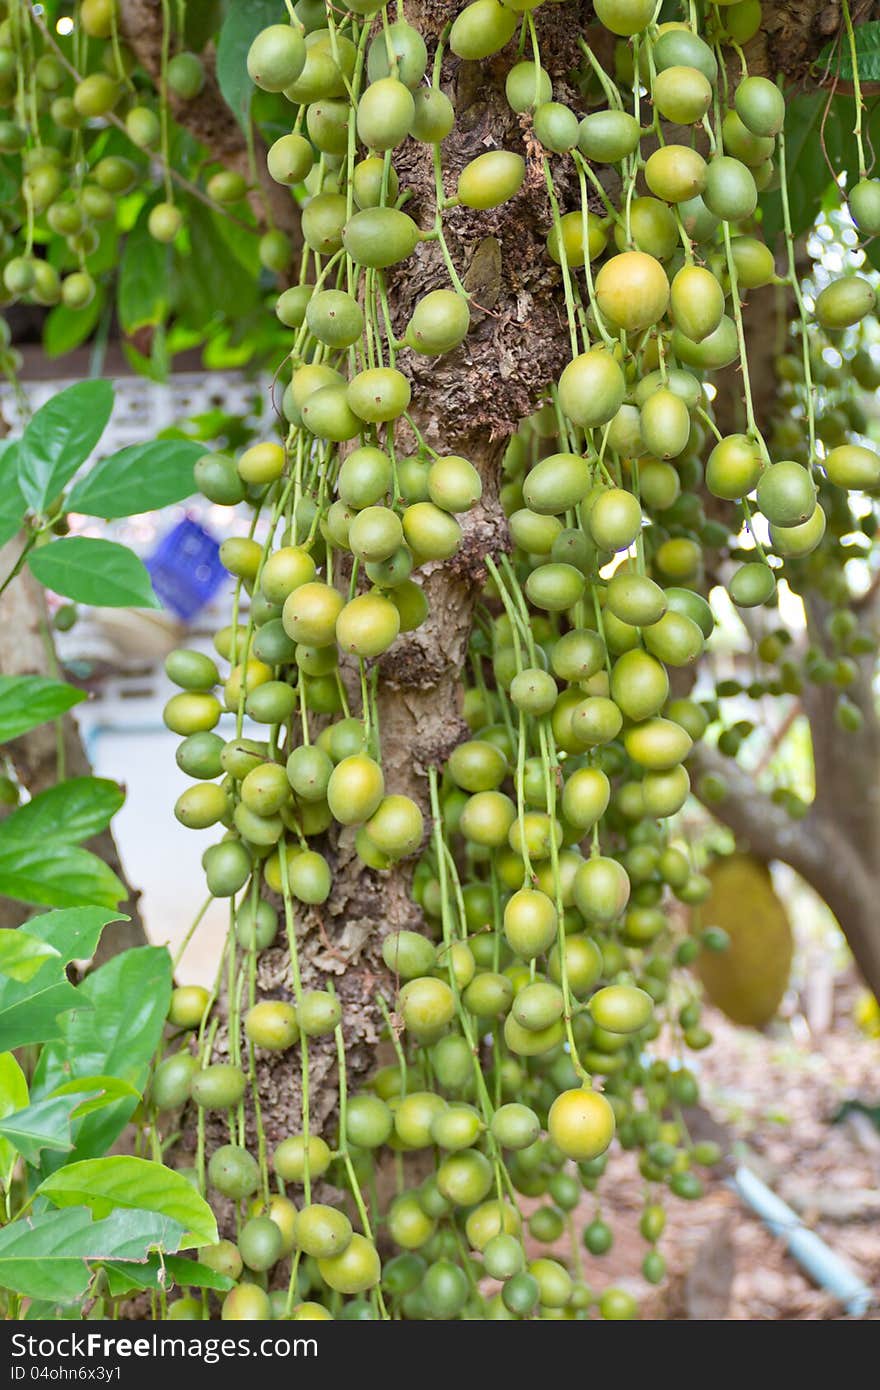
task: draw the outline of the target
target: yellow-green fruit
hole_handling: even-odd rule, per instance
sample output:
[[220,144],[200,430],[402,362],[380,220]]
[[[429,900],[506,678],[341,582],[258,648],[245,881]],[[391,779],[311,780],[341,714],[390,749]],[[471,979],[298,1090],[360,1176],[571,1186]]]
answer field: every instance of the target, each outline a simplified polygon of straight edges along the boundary
[[603,265],[596,278],[595,287],[599,308],[605,320],[616,329],[635,332],[653,325],[662,317],[668,305],[670,290],[665,270],[657,259],[640,251],[627,251],[612,258]]
[[702,267],[693,265],[683,267],[674,278],[671,289],[671,312],[675,325],[686,337],[695,342],[701,342],[718,328],[724,313],[724,293],[716,277],[708,270]]
[[559,402],[564,415],[576,425],[589,429],[608,422],[616,414],[623,403],[626,387],[624,376],[620,366],[610,352],[603,348],[594,348],[572,360],[562,372],[559,382]]
[[729,937],[728,949],[720,953],[701,951],[695,967],[711,1002],[738,1024],[761,1028],[774,1017],[787,988],[793,955],[793,933],[786,910],[775,890],[767,866],[746,854],[735,854],[715,862],[706,872],[713,888],[709,896],[694,913],[694,926],[702,930],[712,926],[722,928]]
[[830,330],[840,329],[853,325],[875,310],[876,296],[873,287],[863,278],[853,275],[833,281],[823,289],[816,299],[815,308],[816,319],[823,328]]
[[578,1162],[589,1161],[604,1153],[613,1138],[615,1126],[614,1112],[609,1102],[600,1093],[584,1088],[563,1091],[551,1105],[548,1117],[548,1130],[550,1137],[565,1156]]

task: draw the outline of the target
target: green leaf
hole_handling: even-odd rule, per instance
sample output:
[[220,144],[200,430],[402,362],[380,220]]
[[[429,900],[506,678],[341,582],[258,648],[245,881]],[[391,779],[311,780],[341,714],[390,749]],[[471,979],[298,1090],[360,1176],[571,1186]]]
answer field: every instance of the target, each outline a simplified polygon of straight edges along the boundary
[[124,793],[118,784],[108,779],[89,777],[70,778],[47,789],[13,812],[0,825],[0,846],[12,839],[27,843],[51,842],[57,844],[77,844],[104,830],[124,802]]
[[66,980],[54,980],[34,990],[33,982],[23,985],[7,981],[0,981],[0,1048],[11,1049],[57,1037],[59,1033],[58,1016],[77,1005],[78,991]]
[[19,479],[23,495],[34,511],[42,513],[64,487],[95,447],[110,417],[113,406],[113,387],[109,381],[91,380],[77,383],[59,392],[35,413],[26,427],[19,444]]
[[87,906],[54,911],[42,914],[28,921],[27,929],[30,934],[54,947],[60,955],[60,963],[65,966],[74,960],[87,960],[93,955],[104,927],[109,923],[127,919],[124,915],[95,906]]
[[99,284],[95,295],[90,304],[83,309],[70,309],[62,304],[56,305],[48,314],[43,327],[43,349],[47,357],[51,359],[63,356],[82,344],[90,337],[99,321],[106,302],[106,291],[103,285]]
[[53,1096],[77,1095],[84,1093],[90,1094],[93,1098],[76,1103],[72,1112],[72,1119],[77,1120],[106,1107],[121,1097],[133,1097],[136,1104],[142,1097],[142,1092],[123,1079],[111,1076],[100,1075],[76,1078],[59,1086],[52,1092]]
[[[0,1284],[27,1297],[67,1303],[83,1296],[93,1276],[88,1262],[109,1260],[145,1263],[151,1249],[158,1247],[174,1251],[180,1247],[181,1226],[172,1219],[150,1210],[113,1210],[105,1219],[92,1221],[84,1206],[77,1205],[67,1210],[48,1211],[16,1220],[0,1231]],[[148,1167],[161,1168],[138,1159]]]
[[252,41],[263,28],[280,21],[280,6],[273,0],[232,0],[219,34],[216,57],[216,74],[221,93],[243,128],[247,128],[254,86],[247,72],[246,59]]
[[187,222],[190,233],[190,254],[180,257],[176,268],[178,300],[180,315],[189,326],[200,329],[217,318],[218,306],[225,307],[227,318],[238,323],[260,299],[259,279],[241,260],[221,230],[220,222],[213,212],[197,201],[190,199],[187,206]]
[[[0,1118],[4,1118],[8,1115],[27,1106],[29,1098],[28,1084],[21,1066],[11,1052],[0,1053]],[[13,1146],[5,1139],[0,1139],[0,1183],[8,1191],[17,1159],[17,1154]]]
[[75,601],[96,606],[159,608],[160,604],[152,588],[148,573],[140,559],[125,546],[106,540],[75,536],[57,540],[32,552],[28,561],[32,574],[46,587]]
[[20,982],[27,982],[41,969],[48,959],[54,957],[60,960],[59,954],[55,948],[31,935],[23,929],[5,929],[0,929],[0,974]]
[[195,442],[180,440],[158,440],[128,447],[100,461],[74,488],[68,500],[69,510],[107,519],[124,517],[162,508],[191,496],[195,489],[193,470],[195,462],[203,455],[204,449]]
[[143,207],[136,223],[126,238],[119,271],[117,298],[117,309],[121,327],[127,335],[147,326],[156,326],[165,319],[169,304],[169,248],[154,239],[148,229],[148,219],[155,199]]
[[215,1244],[218,1239],[216,1221],[210,1207],[184,1176],[160,1164],[136,1157],[119,1155],[68,1164],[45,1180],[36,1191],[59,1207],[87,1207],[99,1221],[117,1208],[135,1208],[165,1217],[184,1228],[185,1234],[178,1248]]
[[171,994],[172,978],[171,960],[165,948],[146,947],[123,952],[86,977],[76,992],[79,1006],[61,1020],[56,1040],[44,1046],[32,1082],[32,1097],[43,1098],[79,1077],[115,1077],[128,1084],[126,1090],[99,1110],[85,1115],[75,1135],[76,1158],[92,1158],[105,1153],[127,1123],[146,1084],[149,1066],[162,1035]]
[[108,1263],[103,1266],[107,1273],[110,1293],[115,1297],[135,1289],[166,1290],[174,1284],[184,1288],[206,1288],[225,1293],[234,1286],[234,1281],[196,1260],[181,1256],[160,1256],[154,1253],[143,1265]]
[[77,1104],[64,1096],[42,1100],[17,1111],[0,1120],[0,1135],[13,1146],[30,1165],[38,1165],[40,1152],[45,1148],[68,1153],[73,1147],[70,1132],[71,1113]]
[[76,907],[90,905],[116,907],[126,896],[125,887],[104,862],[90,852],[77,847],[51,843],[27,845],[16,839],[4,839],[0,834],[0,894],[29,904],[59,907]]
[[34,728],[59,716],[87,698],[86,693],[62,682],[35,676],[0,676],[0,742],[7,742]]
[[[880,22],[873,21],[857,25],[854,30],[857,69],[860,80],[868,82],[880,82]],[[851,81],[853,77],[852,53],[848,42],[842,34],[838,38],[824,47],[815,61],[815,66],[845,81]]]
[[18,479],[18,468],[19,462],[18,441],[4,440],[0,442],[0,545],[5,545],[20,530],[26,511],[26,505]]

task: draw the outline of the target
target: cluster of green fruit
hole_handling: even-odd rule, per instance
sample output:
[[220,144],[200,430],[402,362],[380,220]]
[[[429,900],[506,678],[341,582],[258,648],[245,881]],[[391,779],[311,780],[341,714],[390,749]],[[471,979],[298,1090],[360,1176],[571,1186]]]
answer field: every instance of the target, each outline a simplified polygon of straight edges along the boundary
[[[712,26],[654,22],[655,0],[595,0],[596,20],[622,41],[613,78],[584,41],[583,86],[598,82],[604,104],[581,115],[557,100],[540,56],[540,4],[473,0],[440,38],[388,17],[378,0],[349,0],[346,13],[296,6],[303,23],[273,24],[254,40],[247,66],[255,83],[295,104],[293,128],[268,151],[272,177],[307,189],[301,280],[278,297],[277,314],[294,335],[282,404],[288,437],[198,465],[198,485],[211,500],[253,508],[251,535],[225,541],[222,559],[237,581],[232,622],[214,640],[226,674],[203,652],[175,652],[167,673],[181,688],[165,709],[182,769],[195,780],[175,808],[184,825],[226,827],[204,858],[209,890],[232,904],[226,963],[229,1061],[214,1060],[216,996],[177,992],[169,1021],[183,1031],[156,1070],[151,1101],[161,1116],[187,1103],[228,1117],[229,1142],[199,1153],[196,1180],[237,1205],[236,1239],[202,1255],[233,1281],[223,1317],[590,1317],[635,1317],[633,1296],[613,1287],[597,1298],[584,1283],[574,1211],[600,1180],[615,1131],[646,1179],[644,1278],[662,1280],[663,1195],[700,1196],[699,1167],[718,1159],[713,1146],[691,1143],[680,1111],[699,1095],[683,1056],[711,1041],[682,968],[726,943],[719,930],[681,937],[673,907],[701,902],[711,889],[669,826],[691,792],[686,760],[718,706],[671,694],[669,673],[691,669],[713,631],[704,556],[741,559],[726,586],[736,606],[773,605],[778,584],[820,547],[835,497],[880,486],[880,456],[863,445],[816,434],[812,392],[803,397],[810,450],[772,449],[754,422],[741,296],[778,280],[774,258],[754,222],[758,196],[784,164],[782,93],[763,77],[729,80],[728,65],[761,22],[754,0],[714,7]],[[431,831],[426,845],[423,807],[385,787],[375,692],[383,653],[428,617],[419,567],[450,560],[483,487],[470,461],[430,449],[418,428],[405,356],[453,353],[469,331],[469,305],[442,231],[452,209],[492,210],[517,197],[528,156],[540,162],[549,187],[547,255],[559,266],[572,356],[557,382],[535,382],[539,411],[511,433],[501,493],[513,550],[485,561],[488,577],[471,639],[463,710],[471,734],[429,778]],[[381,946],[398,993],[387,1023],[399,1060],[347,1095],[343,1013],[332,989],[303,990],[295,925],[330,897],[339,830],[351,827],[364,872],[381,874],[421,850],[412,881],[425,932],[394,931]],[[465,166],[447,197],[441,151],[456,116],[441,83],[445,61],[495,59],[519,31],[533,58],[511,53],[505,91],[527,134],[522,150],[490,149]],[[301,1050],[303,1126],[269,1153],[260,1132],[256,1056]],[[386,275],[427,240],[439,244],[451,285],[423,296],[398,338],[392,327]],[[341,1095],[335,1146],[309,1131],[309,1045],[335,1036]],[[427,232],[407,214],[393,153],[410,138],[434,146],[438,210]],[[818,295],[814,317],[825,331],[841,332],[874,310],[874,289],[859,276],[846,276]],[[432,1154],[433,1172],[380,1210],[365,1198],[386,1152]],[[292,984],[272,999],[254,998],[255,954],[275,944],[281,899]],[[742,371],[744,431],[722,435],[714,419],[710,374],[737,364]],[[563,160],[581,204],[562,212],[553,189]],[[591,1254],[608,1250],[611,1233],[599,1213],[582,1234]],[[352,1213],[312,1199],[318,1182],[347,1191]],[[183,1299],[170,1315],[203,1317],[208,1303]],[[256,1109],[256,1157],[245,1142],[247,1103]],[[671,1061],[645,1052],[662,1029]],[[707,518],[700,489],[724,505]],[[266,727],[264,739],[245,735],[245,719]],[[554,1248],[567,1229],[574,1238],[569,1256]],[[867,219],[871,196],[863,191],[854,215]],[[810,362],[809,323],[798,326]],[[526,1240],[553,1249],[534,1258]]]
[[[152,237],[165,244],[175,240],[184,224],[184,211],[175,200],[171,166],[169,102],[193,102],[206,83],[202,57],[183,48],[180,32],[174,35],[174,50],[166,53],[157,87],[138,68],[133,54],[120,38],[117,0],[81,0],[70,34],[52,35],[40,13],[21,0],[9,0],[0,7],[0,154],[11,194],[4,194],[0,232],[0,303],[17,301],[84,311],[96,297],[96,276],[107,268],[102,252],[102,236],[107,227],[125,226],[125,197],[153,179],[153,163],[162,165],[162,196],[152,200],[147,224]],[[208,164],[201,188],[190,190],[222,210],[243,202],[249,187],[241,173]],[[286,235],[270,226],[259,239],[259,257],[265,269],[278,273],[288,268],[292,251]]]

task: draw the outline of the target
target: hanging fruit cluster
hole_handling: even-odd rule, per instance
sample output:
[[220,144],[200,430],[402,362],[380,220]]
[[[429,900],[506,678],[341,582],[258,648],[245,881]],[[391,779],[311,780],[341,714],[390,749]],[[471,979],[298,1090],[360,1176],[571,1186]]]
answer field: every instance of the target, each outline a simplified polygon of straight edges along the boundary
[[[251,535],[225,541],[221,557],[236,583],[232,622],[214,640],[221,660],[183,649],[170,657],[167,726],[182,737],[177,762],[194,781],[175,806],[184,826],[224,828],[203,859],[210,894],[230,900],[231,929],[215,991],[177,990],[169,1022],[182,1031],[155,1071],[151,1100],[159,1121],[191,1100],[199,1112],[196,1181],[236,1206],[231,1238],[201,1257],[236,1282],[222,1304],[223,1317],[379,1318],[635,1317],[638,1305],[627,1290],[587,1288],[579,1248],[602,1255],[613,1239],[601,1213],[602,1176],[613,1139],[635,1151],[645,1183],[643,1278],[663,1280],[664,1197],[697,1198],[715,1147],[691,1141],[682,1112],[699,1094],[685,1055],[711,1041],[682,966],[726,943],[719,930],[683,937],[672,907],[701,902],[711,888],[669,826],[691,792],[686,760],[718,708],[680,693],[716,622],[703,590],[721,582],[738,608],[773,606],[780,577],[792,583],[849,507],[845,492],[877,492],[880,455],[850,438],[851,419],[833,441],[816,421],[814,326],[798,282],[787,206],[784,95],[767,77],[749,75],[742,46],[760,27],[761,5],[745,0],[657,25],[654,0],[594,0],[597,24],[581,38],[583,110],[555,98],[553,73],[541,63],[542,4],[473,0],[438,34],[389,15],[376,0],[350,0],[344,11],[302,2],[255,38],[247,63],[255,84],[289,99],[291,128],[268,152],[271,177],[306,189],[300,274],[275,307],[291,341],[281,407],[287,436],[197,466],[198,487],[215,502],[251,506]],[[531,382],[537,413],[511,425],[501,492],[512,548],[489,556],[468,653],[463,710],[470,734],[430,776],[425,809],[385,778],[376,698],[383,654],[427,619],[424,575],[454,558],[483,483],[472,460],[431,448],[420,429],[431,400],[412,401],[411,360],[454,353],[470,331],[471,305],[443,232],[453,207],[490,211],[516,198],[531,168],[546,182],[547,255],[556,266],[571,358],[557,380]],[[350,831],[365,874],[383,875],[417,854],[412,887],[425,930],[386,933],[381,950],[397,995],[380,1001],[397,1061],[348,1094],[344,1011],[333,987],[303,988],[297,927],[331,895],[338,835]],[[799,439],[762,434],[753,404],[743,300],[768,284],[788,284],[797,304],[791,360],[803,388]],[[447,186],[442,145],[457,121],[445,76],[460,61],[506,64],[506,96],[523,133],[515,148],[487,148]],[[281,1052],[300,1073],[301,1126],[270,1148],[261,1127],[256,1058]],[[449,276],[396,328],[388,281],[424,241],[436,242]],[[410,216],[395,154],[410,139],[432,147],[437,215],[427,228]],[[851,274],[829,284],[815,300],[815,323],[833,334],[875,310],[872,284]],[[310,1133],[309,1055],[333,1037],[338,1059],[338,1131]],[[781,275],[755,216],[760,192],[777,182],[786,212],[786,261]],[[290,982],[258,999],[255,956],[274,944],[281,917],[290,958]],[[412,1181],[404,1162],[391,1205],[377,1208],[375,1175],[389,1151],[431,1160]],[[714,375],[737,371],[743,421],[736,433],[716,421]],[[852,212],[869,231],[877,185],[864,176]],[[228,1060],[216,1061],[220,980],[226,989]],[[572,1213],[595,1191],[595,1214],[581,1234]],[[170,1315],[203,1317],[208,1303],[185,1298]],[[616,44],[613,71],[600,65],[593,39]],[[556,186],[580,193],[567,207]]]

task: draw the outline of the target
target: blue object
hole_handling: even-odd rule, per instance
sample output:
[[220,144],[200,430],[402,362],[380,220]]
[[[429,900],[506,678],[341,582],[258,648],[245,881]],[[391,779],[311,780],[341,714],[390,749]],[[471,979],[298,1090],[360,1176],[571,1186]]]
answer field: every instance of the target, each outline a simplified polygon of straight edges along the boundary
[[219,558],[219,545],[211,533],[188,517],[175,526],[163,538],[146,564],[155,592],[165,605],[183,620],[190,621],[209,602],[228,575]]
[[793,1210],[768,1187],[746,1165],[740,1165],[734,1174],[733,1184],[743,1200],[764,1222],[772,1234],[785,1241],[791,1255],[814,1281],[838,1298],[852,1317],[864,1317],[873,1302],[872,1291],[843,1259],[830,1249],[824,1241],[804,1224]]

